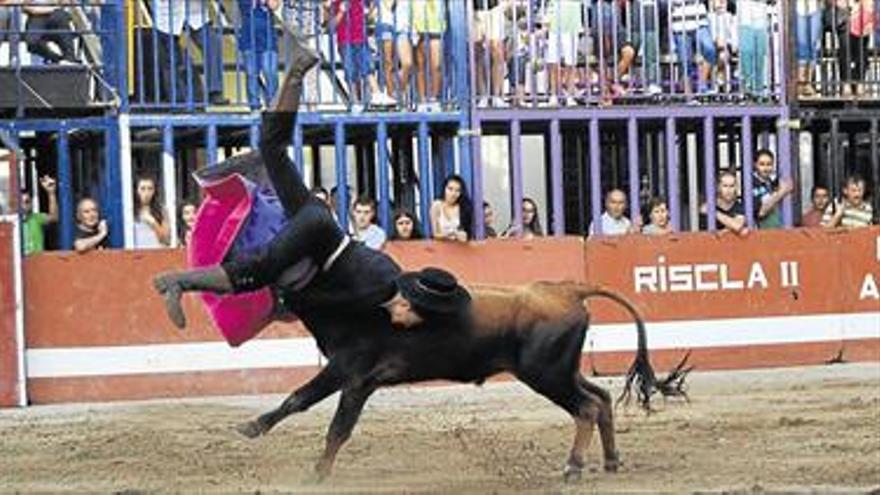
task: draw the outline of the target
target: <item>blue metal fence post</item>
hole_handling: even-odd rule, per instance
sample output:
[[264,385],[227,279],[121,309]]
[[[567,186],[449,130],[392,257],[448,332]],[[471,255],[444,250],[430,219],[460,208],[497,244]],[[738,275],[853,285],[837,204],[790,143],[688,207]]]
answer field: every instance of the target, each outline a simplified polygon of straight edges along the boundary
[[349,202],[347,186],[347,160],[346,131],[343,122],[336,122],[334,129],[334,136],[336,167],[337,213],[339,221],[343,231],[348,231],[349,210]]
[[[469,144],[471,148],[470,163],[471,191],[474,204],[482,206],[484,199],[482,158],[481,127],[472,112],[472,123],[476,122],[472,127],[470,131],[471,137],[468,138]],[[482,214],[474,215],[475,225],[475,238],[480,239],[485,238],[485,229],[484,218]]]
[[106,159],[103,176],[105,196],[101,201],[102,209],[108,224],[110,243],[111,247],[120,248],[124,246],[124,218],[121,192],[125,186],[121,179],[121,159],[119,126],[116,118],[110,118],[105,131],[105,149]]
[[218,140],[217,127],[214,123],[207,126],[206,135],[206,142],[207,150],[206,148],[207,166],[210,167],[216,165],[218,160]]
[[755,207],[753,193],[753,183],[752,179],[753,167],[752,132],[752,126],[751,117],[745,115],[741,120],[742,129],[740,142],[741,148],[743,187],[741,193],[743,198],[746,220],[749,228],[754,228],[755,224]]
[[120,108],[124,111],[128,110],[127,30],[125,24],[125,2],[121,0],[110,3],[101,6],[100,25],[100,37],[102,49],[103,77],[106,82],[116,93],[119,99]]
[[418,125],[418,136],[419,186],[420,198],[419,205],[420,214],[422,219],[426,237],[431,237],[433,234],[430,219],[430,208],[433,197],[431,193],[432,192],[430,156],[429,151],[429,136],[427,123],[423,118]]
[[707,208],[707,230],[714,232],[716,229],[716,184],[715,161],[715,144],[714,119],[710,116],[706,116],[703,122],[704,159],[705,175],[705,192]]
[[[788,179],[793,179],[791,156],[791,131],[789,128],[789,109],[785,107],[779,119],[779,125],[777,125],[777,169],[778,177]],[[781,210],[783,225],[787,227],[793,226],[793,194],[789,194],[783,200],[781,204]]]
[[678,152],[676,134],[676,123],[674,117],[667,117],[665,124],[665,129],[667,164],[668,193],[669,207],[672,226],[676,231],[680,231],[680,200],[678,192],[679,186],[679,175]]
[[[523,171],[522,168],[522,151],[521,128],[521,121],[517,119],[511,120],[509,139],[510,159],[510,167],[511,189],[512,194],[510,208],[511,206],[511,223],[517,231],[522,232]],[[475,210],[482,211],[477,209],[475,204]]]
[[602,234],[601,210],[602,206],[602,191],[601,172],[600,149],[601,145],[600,141],[599,120],[595,117],[589,120],[589,131],[588,135],[589,153],[590,184],[591,188],[591,223],[593,227],[591,234]]
[[72,249],[73,241],[73,192],[72,175],[69,152],[69,143],[66,124],[62,121],[56,142],[57,164],[57,183],[59,227],[60,235],[59,239],[61,249],[68,250]]
[[305,163],[303,145],[303,130],[302,125],[298,122],[296,122],[293,131],[293,151],[294,155],[293,159],[295,166],[300,174],[301,177],[304,177],[304,161]]
[[259,145],[259,138],[260,132],[259,121],[257,120],[250,125],[249,130],[249,144],[252,149],[257,149]]
[[553,119],[550,123],[551,157],[551,181],[552,213],[552,227],[554,235],[559,236],[564,235],[565,225],[565,220],[563,194],[562,173],[562,148],[560,127],[560,123],[558,119]]
[[390,201],[389,166],[387,124],[383,121],[379,121],[377,125],[377,138],[376,143],[378,175],[378,213],[380,224],[386,232],[391,232],[394,227],[391,223],[390,214]]
[[630,215],[634,220],[641,211],[639,192],[640,194],[639,159],[639,154],[638,125],[636,119],[631,117],[627,121],[627,140],[628,162],[629,187],[630,205]]

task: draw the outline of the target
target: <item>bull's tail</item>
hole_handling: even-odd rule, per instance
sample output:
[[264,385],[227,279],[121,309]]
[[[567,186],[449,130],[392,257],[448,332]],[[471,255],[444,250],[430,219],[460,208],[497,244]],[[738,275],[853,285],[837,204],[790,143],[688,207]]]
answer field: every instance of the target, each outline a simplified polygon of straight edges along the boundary
[[623,306],[635,320],[637,331],[637,349],[635,359],[626,375],[626,381],[622,392],[616,402],[629,402],[634,387],[638,399],[642,407],[647,411],[651,411],[650,401],[653,395],[658,392],[665,396],[677,396],[687,399],[684,382],[687,375],[694,367],[686,367],[690,353],[689,351],[673,370],[664,378],[658,379],[650,362],[644,321],[635,307],[628,299],[621,295],[611,291],[599,288],[585,289],[581,294],[585,300],[597,297],[607,298]]

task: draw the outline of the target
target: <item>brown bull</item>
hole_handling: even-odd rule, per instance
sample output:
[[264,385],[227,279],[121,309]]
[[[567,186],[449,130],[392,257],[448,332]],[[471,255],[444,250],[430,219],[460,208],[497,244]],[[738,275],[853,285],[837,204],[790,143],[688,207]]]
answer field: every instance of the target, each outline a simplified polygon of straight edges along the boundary
[[683,395],[682,386],[687,370],[682,370],[684,361],[665,379],[658,381],[649,362],[644,323],[633,305],[623,297],[611,291],[569,283],[540,282],[516,287],[473,286],[469,288],[473,299],[471,322],[463,328],[421,328],[411,331],[381,329],[361,332],[369,337],[355,340],[339,348],[327,349],[323,342],[335,340],[328,333],[359,330],[339,326],[328,319],[303,319],[329,359],[328,364],[309,382],[294,392],[277,408],[238,427],[239,432],[250,438],[264,434],[288,415],[305,410],[340,389],[341,398],[327,436],[325,450],[316,467],[320,479],[329,474],[339,449],[349,437],[368,398],[379,387],[397,384],[440,379],[480,384],[495,373],[508,372],[571,414],[575,422],[576,432],[564,472],[566,480],[578,479],[584,465],[584,453],[590,442],[594,427],[598,424],[606,470],[615,471],[619,464],[614,435],[611,398],[608,392],[587,380],[580,372],[579,366],[590,315],[585,300],[595,297],[608,298],[622,305],[635,319],[638,334],[636,357],[629,371],[621,398],[628,397],[633,386],[642,405],[647,409],[652,395],[658,391],[665,395]]

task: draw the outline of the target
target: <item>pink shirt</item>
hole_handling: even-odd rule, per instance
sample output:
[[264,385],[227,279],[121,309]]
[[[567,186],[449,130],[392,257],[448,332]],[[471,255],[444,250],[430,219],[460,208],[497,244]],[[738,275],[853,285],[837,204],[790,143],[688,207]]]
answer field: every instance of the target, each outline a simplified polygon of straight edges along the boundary
[[345,9],[341,19],[336,27],[337,41],[340,45],[345,44],[357,44],[365,42],[365,30],[364,19],[365,15],[364,6],[364,0],[334,0],[332,12],[335,17],[340,11],[340,7],[344,5]]

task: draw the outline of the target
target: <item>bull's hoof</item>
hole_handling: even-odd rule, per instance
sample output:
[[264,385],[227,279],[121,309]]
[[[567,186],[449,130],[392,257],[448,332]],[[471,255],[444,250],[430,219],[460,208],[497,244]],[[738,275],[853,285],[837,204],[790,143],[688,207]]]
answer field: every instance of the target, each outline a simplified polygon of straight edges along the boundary
[[316,463],[315,470],[316,482],[320,483],[324,481],[328,478],[331,473],[332,469],[332,464],[323,460]]
[[620,468],[623,464],[620,460],[615,458],[616,459],[606,459],[604,463],[604,471],[611,473],[617,473]]
[[247,438],[252,439],[259,437],[265,433],[265,429],[256,421],[249,421],[236,426],[236,431]]
[[563,472],[563,476],[564,482],[569,483],[576,483],[580,481],[582,477],[583,467],[571,464],[567,464]]

